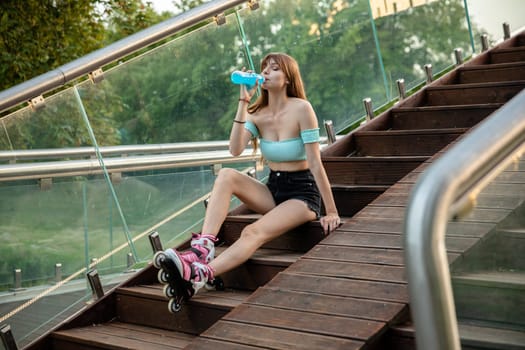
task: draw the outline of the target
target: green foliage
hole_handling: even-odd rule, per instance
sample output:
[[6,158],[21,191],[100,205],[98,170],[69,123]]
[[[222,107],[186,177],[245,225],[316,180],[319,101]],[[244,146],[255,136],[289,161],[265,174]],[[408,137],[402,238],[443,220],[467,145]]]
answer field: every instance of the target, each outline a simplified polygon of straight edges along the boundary
[[31,0],[18,1],[14,0],[2,0],[0,4],[0,91],[49,71],[124,37],[146,28],[167,18],[169,13],[159,15],[147,4],[142,0],[77,0],[73,1]]

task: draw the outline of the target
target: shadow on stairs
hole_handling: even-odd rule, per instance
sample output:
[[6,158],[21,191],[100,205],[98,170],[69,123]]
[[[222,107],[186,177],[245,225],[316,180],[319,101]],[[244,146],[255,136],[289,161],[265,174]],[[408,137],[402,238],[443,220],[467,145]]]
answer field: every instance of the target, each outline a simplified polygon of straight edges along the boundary
[[[403,261],[402,229],[405,207],[409,193],[419,174],[458,138],[505,103],[525,87],[525,33],[508,40],[459,67],[338,141],[323,151],[323,159],[344,224],[330,236],[324,237],[318,221],[306,224],[267,244],[242,266],[222,276],[226,289],[222,291],[206,291],[194,297],[175,315],[168,313],[166,300],[156,277],[157,271],[150,265],[53,332],[29,345],[26,349],[261,349],[415,349],[414,331],[410,323],[408,292]],[[492,209],[493,220],[474,218],[467,222],[453,224],[446,243],[451,264],[463,259],[468,251],[493,230],[499,219],[509,214],[509,210],[502,212]],[[505,341],[488,343],[483,341],[490,332],[485,327],[463,325],[461,331],[464,348],[509,348],[520,334],[511,330]],[[228,216],[219,236],[225,247],[235,241],[243,227],[259,217],[239,208]]]

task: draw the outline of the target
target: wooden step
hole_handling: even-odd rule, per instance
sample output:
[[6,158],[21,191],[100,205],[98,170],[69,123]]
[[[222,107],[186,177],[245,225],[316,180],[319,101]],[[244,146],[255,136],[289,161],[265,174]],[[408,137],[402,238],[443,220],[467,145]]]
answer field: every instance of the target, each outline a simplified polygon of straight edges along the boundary
[[467,83],[499,82],[508,81],[525,80],[525,60],[522,62],[502,63],[498,64],[463,66],[458,71],[458,83],[462,84]]
[[394,130],[431,129],[460,128],[468,128],[472,127],[481,121],[493,112],[502,106],[502,104],[478,104],[476,105],[450,106],[403,107],[393,108],[390,117],[390,128]]
[[493,64],[505,63],[516,62],[520,62],[525,61],[525,46],[520,46],[518,47],[504,48],[500,48],[494,49],[490,51],[490,62]]
[[521,33],[523,34],[518,34],[515,38],[515,42],[514,46],[517,47],[521,46],[525,46],[525,34]]
[[[259,248],[248,261],[232,270],[225,273],[220,276],[223,280],[226,287],[241,290],[253,291],[267,283],[279,273],[297,261],[302,255],[302,253],[280,249],[269,249]],[[219,254],[224,247],[219,247],[217,250]]]
[[[246,291],[227,289],[223,291],[209,291],[203,288],[195,296],[185,303],[182,310],[175,315],[168,312],[168,301],[163,292],[163,285],[162,284],[140,285],[120,288],[116,291],[117,295],[116,311],[118,319],[122,322],[131,323],[143,326],[171,330],[196,335],[202,332],[247,298],[250,293]],[[196,322],[194,314],[207,314],[205,318]]]
[[456,128],[454,129],[432,129],[410,130],[372,131],[363,131],[355,132],[354,137],[355,142],[356,156],[430,156],[434,154],[466,132],[469,128]]
[[360,185],[344,185],[332,184],[332,191],[339,215],[346,217],[351,217],[375,199],[386,190],[388,189],[388,186],[382,185],[372,185],[368,186]]
[[140,349],[157,350],[182,349],[189,345],[194,338],[194,336],[188,334],[160,329],[147,327],[116,321],[108,323],[57,331],[51,334],[52,350],[71,350],[102,349]]
[[335,184],[356,185],[392,185],[431,157],[427,156],[409,156],[407,157],[323,157],[322,160],[330,182]]
[[525,319],[523,316],[525,313],[525,273],[519,272],[486,271],[486,272],[471,273],[452,276],[452,283],[457,316],[461,319],[474,320],[498,324],[498,327],[509,328],[518,328],[525,331]]
[[465,105],[491,103],[505,103],[522,90],[525,86],[525,81],[519,81],[494,83],[486,83],[464,84],[450,85],[430,86],[425,89],[427,106],[450,105]]
[[[469,323],[460,322],[458,326],[459,333],[462,349],[467,350],[525,350],[525,333],[521,331],[503,329]],[[411,349],[416,350],[415,337],[415,330],[413,324],[407,323],[408,324],[397,325],[390,328],[382,342],[383,346],[381,348],[392,350],[404,350]]]

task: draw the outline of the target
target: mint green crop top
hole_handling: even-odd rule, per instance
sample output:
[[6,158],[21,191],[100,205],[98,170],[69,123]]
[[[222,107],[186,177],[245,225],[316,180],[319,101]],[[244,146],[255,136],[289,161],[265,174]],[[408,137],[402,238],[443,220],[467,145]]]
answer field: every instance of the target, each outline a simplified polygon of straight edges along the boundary
[[282,162],[306,160],[306,153],[304,144],[309,143],[319,142],[319,128],[314,129],[302,130],[300,134],[300,137],[292,138],[280,141],[271,141],[260,138],[258,129],[254,123],[250,121],[246,121],[245,127],[254,137],[258,137],[260,141],[260,147],[263,157],[267,160],[273,162]]

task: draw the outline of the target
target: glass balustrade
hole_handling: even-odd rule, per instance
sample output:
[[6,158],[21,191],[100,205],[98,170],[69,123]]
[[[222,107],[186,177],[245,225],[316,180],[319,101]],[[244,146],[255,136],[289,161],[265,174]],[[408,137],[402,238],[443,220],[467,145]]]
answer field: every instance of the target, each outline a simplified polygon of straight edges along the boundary
[[[404,79],[409,89],[422,84],[426,79],[423,65],[432,64],[435,73],[448,69],[454,63],[452,55],[454,48],[463,48],[465,57],[472,55],[471,34],[484,32],[482,17],[477,15],[470,33],[463,0],[413,2],[413,6],[379,12],[373,3],[366,0],[340,1],[283,1],[259,0],[259,9],[251,10],[246,7],[229,12],[220,26],[210,19],[190,31],[148,51],[104,68],[103,80],[95,82],[85,80],[44,99],[46,104],[25,107],[0,119],[0,150],[55,149],[86,146],[96,147],[222,140],[227,140],[237,105],[238,87],[230,82],[229,75],[234,70],[244,67],[258,71],[261,58],[268,52],[283,51],[295,57],[300,64],[308,96],[317,113],[320,125],[326,120],[332,120],[337,131],[347,130],[364,119],[363,98],[371,97],[375,108],[397,100],[396,79]],[[0,181],[0,323],[9,323],[20,346],[27,343],[88,303],[93,297],[84,277],[89,269],[97,268],[105,289],[127,278],[128,273],[145,265],[152,253],[147,237],[148,232],[157,229],[165,246],[176,246],[199,228],[204,212],[202,201],[211,189],[214,177],[209,167],[139,171],[113,174],[105,168],[105,158],[98,154],[99,171],[53,179]],[[254,165],[246,162],[233,165],[240,170]]]
[[522,157],[509,166],[489,183],[476,197],[475,208],[467,215],[448,225],[447,234],[448,247],[460,246],[471,247],[464,255],[452,258],[451,273],[457,317],[461,324],[522,331],[525,329],[523,300],[523,291],[525,287],[525,196],[525,159]]

